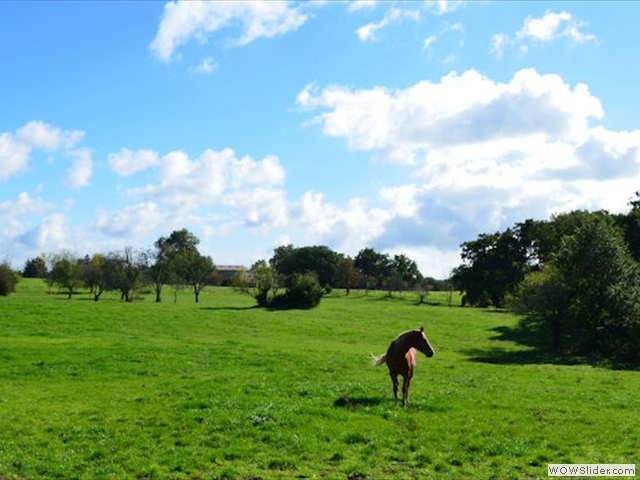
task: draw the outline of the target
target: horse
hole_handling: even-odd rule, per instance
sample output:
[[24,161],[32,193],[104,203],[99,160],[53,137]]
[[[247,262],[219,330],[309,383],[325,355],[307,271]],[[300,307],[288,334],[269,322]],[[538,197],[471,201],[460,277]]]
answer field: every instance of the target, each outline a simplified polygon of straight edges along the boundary
[[398,375],[403,376],[402,401],[403,407],[407,408],[408,395],[410,383],[417,363],[417,357],[416,350],[425,354],[428,358],[434,356],[434,351],[424,333],[424,326],[419,330],[410,330],[402,333],[395,338],[391,343],[386,353],[378,357],[373,356],[373,365],[379,366],[385,363],[387,364],[393,385],[394,396],[396,406],[398,403]]

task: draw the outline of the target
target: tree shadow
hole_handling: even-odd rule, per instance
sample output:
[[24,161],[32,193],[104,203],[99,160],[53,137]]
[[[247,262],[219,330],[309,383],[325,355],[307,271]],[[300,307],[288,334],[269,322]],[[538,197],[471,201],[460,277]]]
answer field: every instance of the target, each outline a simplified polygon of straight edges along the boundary
[[353,397],[349,395],[343,395],[334,401],[334,407],[341,408],[356,409],[366,407],[378,406],[382,403],[382,399],[375,397]]
[[201,307],[201,310],[216,311],[242,311],[260,308],[257,304],[253,306],[237,307],[224,306],[218,307]]
[[595,356],[587,356],[552,350],[552,344],[550,332],[533,317],[527,316],[520,319],[517,325],[513,327],[503,326],[495,327],[487,330],[496,333],[489,339],[498,342],[510,342],[526,348],[513,349],[501,347],[497,344],[490,348],[467,349],[461,352],[469,356],[468,361],[492,364],[514,364],[521,365],[544,364],[569,365],[587,365],[618,370],[640,370],[640,365],[636,363],[613,359],[607,359]]

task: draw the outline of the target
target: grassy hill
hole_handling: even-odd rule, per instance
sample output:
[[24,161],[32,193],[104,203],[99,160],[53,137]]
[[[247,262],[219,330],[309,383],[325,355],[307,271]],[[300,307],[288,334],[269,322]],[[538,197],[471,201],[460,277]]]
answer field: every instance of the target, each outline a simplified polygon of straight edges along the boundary
[[[129,304],[106,294],[97,304],[81,293],[69,301],[64,295],[48,294],[40,281],[24,280],[10,297],[0,297],[0,478],[267,478],[547,478],[547,463],[640,463],[640,372],[564,362],[517,342],[518,317],[502,311],[418,304],[412,295],[388,299],[383,294],[333,293],[315,310],[268,311],[255,308],[252,299],[224,288],[204,291],[197,306],[187,290],[177,300],[156,304],[151,296]],[[421,355],[411,389],[410,409],[395,408],[386,367],[372,368],[369,353],[381,354],[400,331],[423,326],[437,354],[430,360]]]

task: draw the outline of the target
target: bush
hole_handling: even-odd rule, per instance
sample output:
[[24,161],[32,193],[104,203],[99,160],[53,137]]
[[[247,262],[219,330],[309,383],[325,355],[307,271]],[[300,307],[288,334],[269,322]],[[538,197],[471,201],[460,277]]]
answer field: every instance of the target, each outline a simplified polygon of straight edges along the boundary
[[324,294],[324,290],[316,279],[309,275],[292,274],[287,281],[287,302],[291,308],[311,309],[318,306]]
[[324,290],[316,279],[310,275],[292,274],[286,279],[286,294],[275,297],[271,302],[270,307],[278,309],[279,308],[285,309],[286,308],[309,309],[318,306],[324,294]]
[[15,292],[15,287],[17,283],[18,279],[17,275],[13,272],[11,268],[7,265],[2,264],[0,267],[0,296],[7,296],[11,293]]

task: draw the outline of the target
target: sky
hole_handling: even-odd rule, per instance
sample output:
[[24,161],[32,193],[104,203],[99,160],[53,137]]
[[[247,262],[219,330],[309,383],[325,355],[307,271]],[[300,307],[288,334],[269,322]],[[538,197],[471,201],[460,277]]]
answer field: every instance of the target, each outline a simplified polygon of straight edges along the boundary
[[40,254],[67,251],[81,256],[120,250],[127,246],[147,250],[159,238],[184,227],[200,238],[199,250],[220,265],[247,265],[272,256],[275,247],[325,245],[350,257],[367,247],[392,255],[404,254],[416,261],[423,275],[445,279],[460,262],[460,244],[531,218],[545,221],[557,213],[580,209],[626,212],[640,185],[640,28],[640,2],[412,1],[221,2],[0,2],[0,256],[17,268]]

